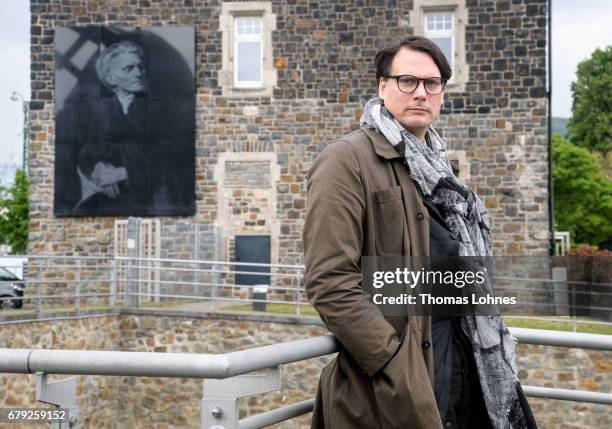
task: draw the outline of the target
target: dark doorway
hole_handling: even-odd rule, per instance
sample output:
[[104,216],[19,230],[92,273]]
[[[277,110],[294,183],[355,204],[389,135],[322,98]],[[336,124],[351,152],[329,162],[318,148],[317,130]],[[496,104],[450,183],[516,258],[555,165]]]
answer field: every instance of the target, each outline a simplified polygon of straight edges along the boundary
[[[235,248],[236,262],[255,263],[270,264],[271,256],[271,239],[269,235],[240,235],[235,237]],[[252,285],[261,284],[270,285],[270,275],[236,274],[235,281],[237,285]],[[235,265],[235,271],[246,271],[260,273],[270,273],[270,267],[266,267],[242,265]]]

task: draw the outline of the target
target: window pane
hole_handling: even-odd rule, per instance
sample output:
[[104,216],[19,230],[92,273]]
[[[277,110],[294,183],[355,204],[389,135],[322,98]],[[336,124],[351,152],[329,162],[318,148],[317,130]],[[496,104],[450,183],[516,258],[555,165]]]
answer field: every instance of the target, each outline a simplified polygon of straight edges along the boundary
[[452,41],[450,37],[446,37],[442,38],[438,37],[436,38],[430,38],[432,41],[438,45],[451,65],[453,64],[452,51]]
[[453,14],[451,13],[446,13],[445,15],[444,13],[445,25],[445,29],[450,30],[452,29],[453,19]]
[[238,67],[237,74],[237,78],[239,82],[250,81],[261,81],[261,57],[260,42],[239,42],[237,48],[237,63]]
[[241,18],[239,17],[235,19],[236,21],[236,28],[237,34],[241,35],[248,34],[261,34],[261,18]]
[[427,30],[434,30],[434,24],[435,26],[434,20],[434,16],[430,14],[428,14],[427,17]]

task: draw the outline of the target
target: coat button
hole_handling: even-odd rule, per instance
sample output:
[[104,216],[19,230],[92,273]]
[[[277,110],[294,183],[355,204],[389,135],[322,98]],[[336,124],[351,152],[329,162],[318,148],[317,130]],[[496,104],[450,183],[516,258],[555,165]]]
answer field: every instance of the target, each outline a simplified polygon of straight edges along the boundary
[[422,212],[418,212],[416,216],[419,221],[424,219],[424,214]]
[[428,341],[423,341],[422,344],[422,348],[425,349],[429,348],[431,345],[432,344]]

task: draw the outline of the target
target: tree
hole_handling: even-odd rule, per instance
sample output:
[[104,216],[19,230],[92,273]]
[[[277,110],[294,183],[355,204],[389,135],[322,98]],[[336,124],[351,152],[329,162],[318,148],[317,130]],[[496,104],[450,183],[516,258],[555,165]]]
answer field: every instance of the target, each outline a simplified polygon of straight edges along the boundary
[[26,173],[22,170],[17,170],[15,177],[15,182],[13,186],[9,188],[0,187],[0,241],[10,245],[14,254],[25,253],[27,247],[29,211],[28,204],[28,193],[29,181]]
[[572,82],[571,87],[573,100],[572,105],[572,116],[567,125],[571,141],[576,145],[601,152],[605,157],[608,152],[612,150],[612,46],[608,46],[605,50],[597,49],[589,59],[583,61],[578,65],[576,82]]
[[605,179],[599,159],[587,150],[576,146],[566,139],[555,133],[553,137],[553,175],[555,218],[558,230],[570,231],[571,236],[574,243],[584,243],[597,244],[612,235],[612,181]]

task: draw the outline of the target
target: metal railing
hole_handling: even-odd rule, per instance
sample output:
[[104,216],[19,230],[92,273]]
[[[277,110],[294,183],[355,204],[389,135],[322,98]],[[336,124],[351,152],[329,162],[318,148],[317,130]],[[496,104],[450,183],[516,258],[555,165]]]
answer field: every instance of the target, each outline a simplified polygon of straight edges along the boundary
[[[48,383],[47,374],[60,374],[114,376],[204,378],[201,421],[200,427],[204,429],[229,429],[262,428],[312,411],[314,398],[239,420],[238,398],[271,391],[280,390],[281,365],[330,354],[337,351],[337,343],[332,335],[318,337],[222,354],[157,353],[102,351],[19,349],[0,349],[0,373],[37,374],[37,400],[69,409],[72,418],[70,428],[79,428],[79,411],[76,398],[76,380],[72,378]],[[550,346],[587,348],[598,350],[612,351],[612,336],[511,328],[511,332],[521,343]],[[612,394],[596,392],[529,386],[523,386],[526,396],[612,405]],[[266,370],[266,375],[245,375],[258,370]]]
[[[26,255],[17,258],[27,258],[24,279],[15,283],[25,286],[25,297],[0,297],[0,304],[11,302],[24,304],[24,308],[35,312],[38,319],[44,312],[46,317],[53,317],[51,310],[73,309],[77,311],[97,306],[117,307],[162,306],[174,303],[176,308],[206,304],[209,312],[241,304],[260,306],[279,304],[290,305],[295,316],[301,316],[305,306],[309,306],[303,285],[303,265],[259,264],[227,261],[93,256]],[[565,269],[552,268],[550,278],[534,278],[517,273],[513,276],[500,274],[496,276],[496,293],[522,294],[527,297],[520,300],[521,308],[534,309],[531,316],[520,315],[511,317],[538,319],[545,315],[552,321],[572,324],[574,332],[581,323],[609,324],[612,319],[612,282],[568,281]],[[268,293],[257,293],[258,285],[237,284],[236,280],[241,274],[262,279]],[[590,311],[597,312],[604,317],[581,320],[577,316]],[[595,289],[600,303],[586,303]]]

